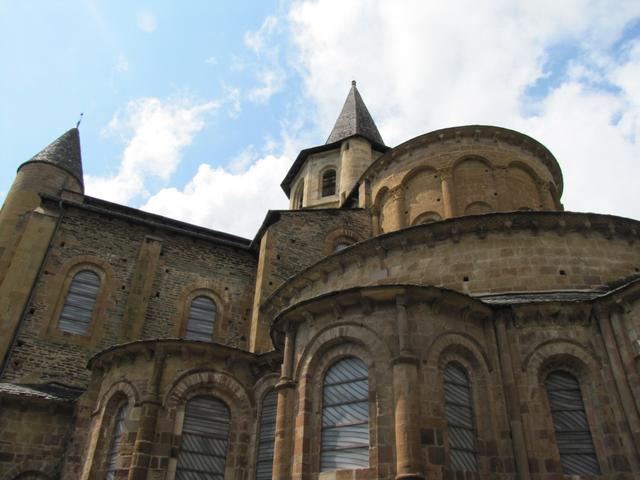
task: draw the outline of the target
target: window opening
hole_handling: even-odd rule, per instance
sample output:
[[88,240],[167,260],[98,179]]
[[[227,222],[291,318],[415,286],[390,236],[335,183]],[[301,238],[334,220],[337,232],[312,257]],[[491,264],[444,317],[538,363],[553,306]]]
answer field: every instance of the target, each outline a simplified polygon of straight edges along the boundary
[[446,415],[448,426],[448,435],[450,451],[450,470],[476,472],[478,471],[476,436],[474,424],[473,404],[469,380],[465,369],[455,363],[450,363],[445,368],[443,374]]
[[208,396],[197,396],[186,402],[181,445],[178,457],[175,480],[211,479],[224,480],[225,460],[226,460],[230,427],[230,415],[227,406],[221,401],[216,398]]
[[322,176],[322,197],[325,197],[335,195],[336,189],[336,171],[332,169],[324,172]]
[[563,371],[554,371],[547,376],[545,383],[559,452],[564,475],[600,475],[600,470],[585,410],[579,383],[573,375]]
[[365,468],[369,466],[369,414],[368,369],[366,364],[358,358],[348,358],[339,361],[328,370],[325,376],[323,386],[321,457],[320,471],[328,471],[340,469],[346,469]]
[[116,415],[111,438],[109,453],[107,459],[107,469],[106,480],[114,480],[118,469],[118,459],[123,436],[127,411],[127,403],[118,408]]
[[185,335],[186,340],[212,341],[214,331],[217,309],[215,302],[208,297],[204,296],[198,296],[191,302]]
[[94,272],[90,270],[82,270],[74,276],[68,290],[59,320],[58,325],[58,329],[64,332],[80,335],[85,335],[89,328],[101,283],[99,276]]
[[271,480],[272,474],[274,451],[277,403],[277,395],[275,390],[272,390],[264,396],[262,403],[258,448],[256,471],[256,480]]

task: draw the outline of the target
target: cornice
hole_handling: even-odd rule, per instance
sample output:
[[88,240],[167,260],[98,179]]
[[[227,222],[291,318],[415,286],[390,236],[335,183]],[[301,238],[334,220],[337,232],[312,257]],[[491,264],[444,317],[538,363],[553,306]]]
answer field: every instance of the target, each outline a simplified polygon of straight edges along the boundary
[[342,274],[351,266],[361,266],[372,257],[378,260],[381,268],[385,268],[385,261],[390,252],[399,250],[407,251],[415,245],[424,245],[434,248],[438,243],[448,242],[459,243],[463,235],[474,235],[481,239],[492,233],[497,233],[509,235],[525,232],[529,235],[538,235],[543,232],[561,236],[571,233],[578,233],[587,238],[594,236],[607,239],[619,238],[632,244],[640,240],[640,221],[615,216],[587,213],[561,212],[509,212],[459,217],[428,224],[418,225],[368,239],[357,243],[324,258],[291,277],[275,290],[259,308],[273,316],[295,303],[304,289],[319,282],[326,282],[329,275],[335,272]]

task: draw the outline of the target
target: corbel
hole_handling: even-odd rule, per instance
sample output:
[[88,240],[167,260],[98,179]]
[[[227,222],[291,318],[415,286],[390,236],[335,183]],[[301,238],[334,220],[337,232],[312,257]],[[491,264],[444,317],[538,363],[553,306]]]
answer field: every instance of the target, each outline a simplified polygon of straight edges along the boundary
[[615,235],[616,231],[615,225],[611,222],[608,225],[608,227],[605,234],[605,236],[609,241]]
[[473,136],[473,140],[477,142],[477,140],[478,142],[480,137],[481,131],[480,129],[475,129],[474,132]]
[[432,231],[428,231],[425,235],[425,242],[426,244],[429,248],[433,248],[435,245],[435,236],[433,232]]
[[589,230],[591,229],[592,225],[590,221],[589,220],[585,220],[582,224],[580,229],[582,234],[585,237],[583,238],[588,238]]
[[497,131],[496,131],[493,133],[492,140],[494,143],[498,143],[499,141],[500,133]]
[[461,130],[460,132],[459,130],[455,132],[455,141],[456,143],[460,143],[461,141],[461,136],[462,138]]
[[564,219],[560,219],[556,224],[556,231],[559,236],[565,236],[567,227],[566,222]]
[[487,234],[486,229],[484,225],[480,224],[481,225],[478,225],[475,231],[476,235],[481,239],[485,239]]

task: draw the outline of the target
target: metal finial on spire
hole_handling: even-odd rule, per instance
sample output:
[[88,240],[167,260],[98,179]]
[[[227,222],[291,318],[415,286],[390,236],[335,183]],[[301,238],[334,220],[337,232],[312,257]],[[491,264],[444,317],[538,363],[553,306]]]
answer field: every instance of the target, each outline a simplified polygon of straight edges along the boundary
[[83,113],[80,113],[80,117],[76,125],[76,129],[79,128],[81,122],[83,117]]
[[351,85],[355,87],[356,85],[356,80],[352,80],[351,83]]

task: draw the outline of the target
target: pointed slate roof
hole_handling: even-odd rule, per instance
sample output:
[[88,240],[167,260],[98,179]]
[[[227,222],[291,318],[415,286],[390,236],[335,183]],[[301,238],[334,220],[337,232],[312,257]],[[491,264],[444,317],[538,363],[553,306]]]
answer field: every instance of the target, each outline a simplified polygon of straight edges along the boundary
[[307,149],[301,150],[281,184],[282,188],[289,198],[291,183],[304,163],[308,155],[334,149],[339,149],[342,141],[353,136],[360,136],[369,140],[376,151],[383,152],[390,151],[390,147],[386,146],[363,100],[356,87],[356,82],[352,80],[352,85],[341,112],[325,144]]
[[77,128],[72,128],[58,138],[29,160],[21,165],[18,170],[24,165],[30,163],[45,163],[52,164],[66,171],[73,176],[83,185],[83,175],[81,153],[79,131]]
[[383,145],[385,144],[362,98],[357,89],[355,80],[354,80],[341,112],[327,140],[326,144],[330,144],[355,135],[359,135],[376,144]]

